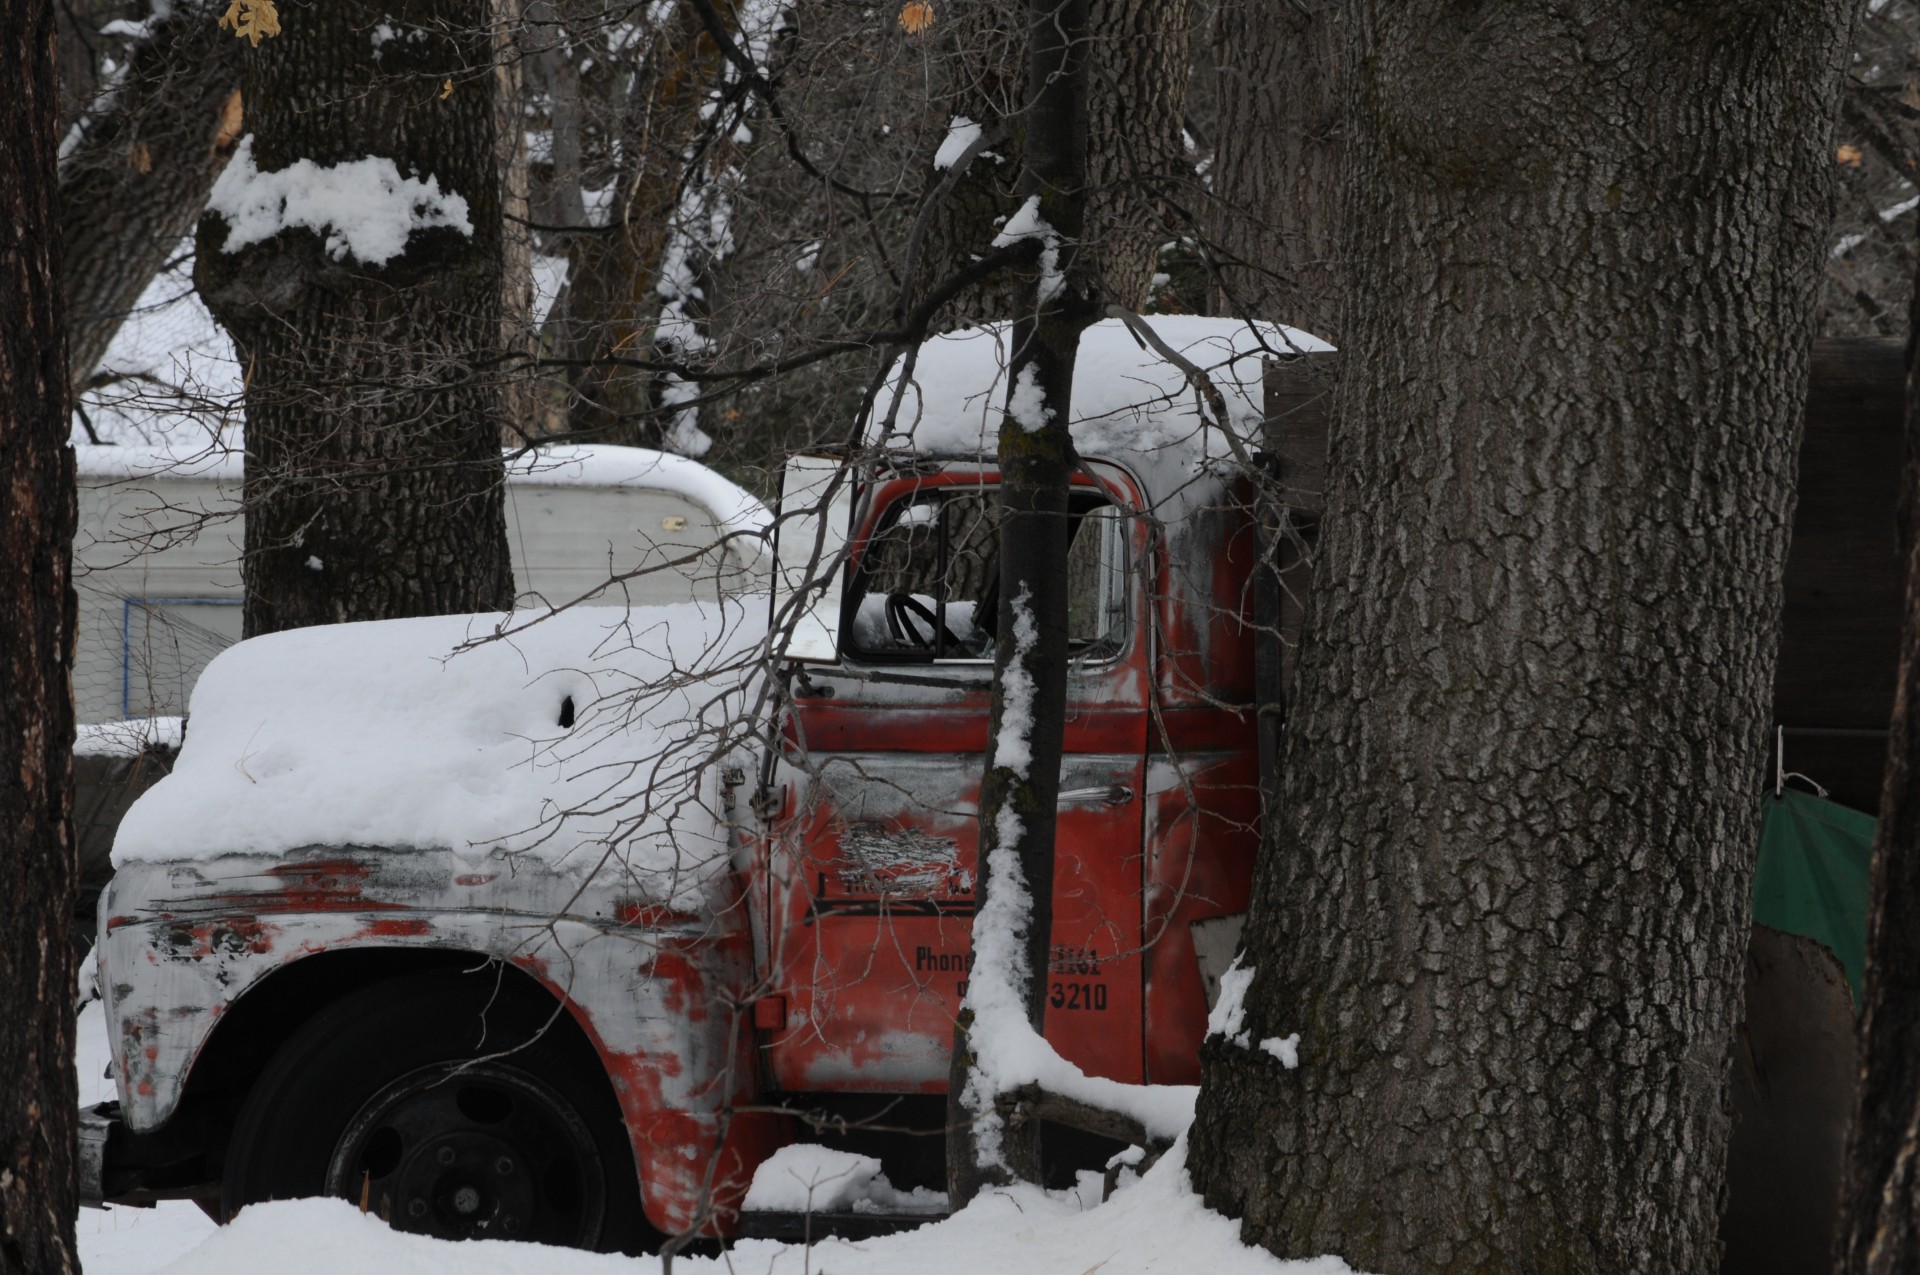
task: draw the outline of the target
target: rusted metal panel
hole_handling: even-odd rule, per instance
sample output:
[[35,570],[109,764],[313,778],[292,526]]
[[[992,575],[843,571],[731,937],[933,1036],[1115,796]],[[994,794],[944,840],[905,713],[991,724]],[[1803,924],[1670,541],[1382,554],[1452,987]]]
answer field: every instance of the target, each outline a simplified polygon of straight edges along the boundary
[[[797,699],[782,770],[787,806],[749,897],[759,907],[772,985],[787,1003],[784,1027],[766,1034],[765,1052],[773,1082],[784,1088],[936,1092],[947,1086],[953,1027],[968,975],[978,840],[978,798],[991,702],[991,671],[984,661],[930,665],[951,687],[875,683],[825,670],[815,678],[833,691]],[[1070,674],[1059,817],[1047,1035],[1065,1057],[1095,1074],[1137,1082],[1143,1073],[1140,1037],[1142,865],[1139,800],[1147,735],[1148,633],[1142,589],[1134,587],[1126,643],[1113,658],[1076,664]],[[896,503],[921,496],[926,486],[918,479],[880,485],[870,498],[855,544],[863,551]],[[1131,527],[1132,559],[1157,570],[1145,520]],[[1108,473],[1108,493],[1131,509],[1138,492],[1122,475]],[[991,474],[971,468],[964,480],[976,486]]]
[[600,1054],[631,1132],[648,1216],[664,1230],[725,1226],[760,1159],[786,1138],[769,1117],[734,1113],[755,1094],[744,1007],[754,978],[739,907],[721,906],[668,927],[657,910],[640,926],[634,905],[525,858],[514,864],[505,890],[493,874],[466,872],[450,853],[327,850],[290,863],[266,857],[232,856],[191,864],[134,864],[123,870],[110,892],[110,920],[103,930],[103,968],[113,972],[104,992],[126,1122],[136,1133],[160,1128],[177,1107],[190,1070],[227,1009],[293,961],[359,948],[457,950],[506,961],[527,972],[564,1003]]
[[1147,856],[1143,1030],[1146,1081],[1158,1084],[1198,1084],[1198,1050],[1205,1033],[1209,1000],[1195,946],[1195,927],[1213,919],[1244,914],[1250,901],[1252,873],[1260,842],[1260,800],[1251,713],[1191,710],[1177,729],[1182,734],[1210,734],[1214,746],[1149,757],[1146,776],[1145,837]]
[[1158,523],[1157,565],[1152,575],[1156,691],[1162,705],[1175,707],[1249,703],[1253,697],[1254,566],[1259,553],[1251,487],[1238,481],[1208,484],[1208,499],[1190,498],[1179,520]]

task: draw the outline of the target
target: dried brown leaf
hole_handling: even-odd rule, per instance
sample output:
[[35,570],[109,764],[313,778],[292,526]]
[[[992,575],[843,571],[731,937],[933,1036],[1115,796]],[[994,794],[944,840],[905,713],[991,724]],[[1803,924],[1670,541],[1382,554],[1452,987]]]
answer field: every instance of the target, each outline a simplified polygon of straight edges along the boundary
[[902,29],[910,35],[919,35],[933,24],[935,13],[932,5],[921,0],[911,0],[900,9],[898,21]]
[[281,31],[277,10],[272,0],[231,0],[229,7],[219,21],[219,27],[232,29],[237,37],[248,39],[253,47],[257,48],[262,39],[278,35]]

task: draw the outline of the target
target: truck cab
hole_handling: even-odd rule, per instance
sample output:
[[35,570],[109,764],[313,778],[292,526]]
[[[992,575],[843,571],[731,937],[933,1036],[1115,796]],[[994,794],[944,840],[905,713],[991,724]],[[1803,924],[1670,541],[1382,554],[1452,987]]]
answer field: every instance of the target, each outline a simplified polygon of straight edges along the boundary
[[[100,916],[99,968],[121,1101],[83,1117],[83,1185],[95,1201],[193,1197],[221,1216],[268,1197],[341,1194],[406,1230],[638,1250],[672,1234],[737,1235],[755,1168],[792,1141],[829,1140],[878,1153],[897,1187],[937,1187],[954,1018],[966,993],[977,857],[977,800],[989,730],[999,511],[993,435],[1006,361],[1004,328],[936,337],[891,385],[858,454],[791,468],[772,593],[658,607],[401,621],[293,631],[244,642],[214,660],[197,689],[181,761],[127,816]],[[1186,378],[1115,323],[1088,332],[1077,377],[1069,612],[1071,661],[1045,1036],[1085,1073],[1131,1084],[1194,1084],[1210,992],[1235,948],[1260,836],[1252,614],[1256,526],[1238,457],[1258,435],[1262,357],[1311,338],[1222,320],[1155,319],[1160,336],[1208,371],[1232,408],[1224,430]]]

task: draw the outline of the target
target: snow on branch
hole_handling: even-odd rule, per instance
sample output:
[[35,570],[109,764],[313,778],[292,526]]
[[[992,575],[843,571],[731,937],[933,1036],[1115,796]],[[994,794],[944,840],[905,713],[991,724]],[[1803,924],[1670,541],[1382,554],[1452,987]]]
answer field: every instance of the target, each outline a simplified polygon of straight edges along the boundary
[[211,192],[207,208],[225,217],[230,229],[221,251],[232,254],[294,226],[322,234],[328,255],[337,262],[350,256],[368,265],[382,265],[402,253],[413,231],[446,226],[470,238],[473,233],[465,197],[441,190],[436,177],[402,177],[392,159],[374,156],[325,167],[303,158],[281,171],[261,172],[254,164],[251,135],[242,139],[232,159]]
[[[990,883],[971,935],[975,957],[964,1005],[973,1015],[967,1038],[974,1060],[960,1103],[974,1119],[975,1145],[981,1166],[1006,1168],[1003,1136],[1009,1107],[1022,1108],[1021,1117],[1055,1119],[1104,1132],[1127,1131],[1130,1141],[1172,1142],[1192,1121],[1195,1087],[1131,1085],[1089,1075],[1062,1057],[1030,1024],[1025,990],[1030,982],[1025,938],[1032,923],[1032,895],[1018,856],[1024,827],[1010,804],[999,810],[985,864]],[[1003,709],[991,763],[1024,778],[1030,767],[1034,684],[1025,664],[1040,636],[1025,586],[1012,600],[1014,651],[1002,675]]]

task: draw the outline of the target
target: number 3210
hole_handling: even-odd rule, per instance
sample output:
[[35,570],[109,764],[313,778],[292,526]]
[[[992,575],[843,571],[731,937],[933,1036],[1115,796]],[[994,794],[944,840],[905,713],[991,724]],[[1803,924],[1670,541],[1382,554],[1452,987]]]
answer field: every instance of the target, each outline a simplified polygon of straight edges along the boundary
[[1050,991],[1049,1004],[1052,1008],[1071,1011],[1078,1010],[1105,1011],[1108,1006],[1108,987],[1105,983],[1052,981]]

